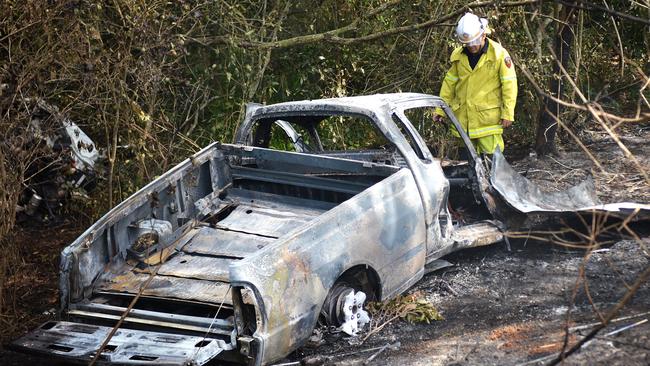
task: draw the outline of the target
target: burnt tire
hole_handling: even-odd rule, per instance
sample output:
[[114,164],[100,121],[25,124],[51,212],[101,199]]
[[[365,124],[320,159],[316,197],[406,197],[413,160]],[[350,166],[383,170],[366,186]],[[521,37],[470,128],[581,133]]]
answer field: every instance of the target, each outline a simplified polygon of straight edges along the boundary
[[350,335],[354,336],[369,320],[368,314],[363,308],[366,298],[366,294],[345,282],[337,282],[330,290],[326,298],[321,311],[321,315],[325,322],[328,326],[335,327]]

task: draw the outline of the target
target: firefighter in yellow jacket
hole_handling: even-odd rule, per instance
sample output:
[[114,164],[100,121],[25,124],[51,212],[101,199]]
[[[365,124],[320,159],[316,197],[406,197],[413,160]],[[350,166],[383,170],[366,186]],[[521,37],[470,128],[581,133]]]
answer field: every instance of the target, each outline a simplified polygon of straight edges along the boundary
[[[478,153],[492,154],[498,146],[502,152],[504,147],[502,131],[513,123],[517,92],[517,81],[513,63],[508,53],[499,43],[487,38],[487,20],[467,12],[459,21],[456,30],[456,35],[463,46],[455,49],[450,56],[451,66],[444,79],[439,95],[450,107],[464,129],[468,134]],[[441,121],[444,114],[440,109],[435,121]],[[456,130],[452,129],[453,134],[459,137]]]

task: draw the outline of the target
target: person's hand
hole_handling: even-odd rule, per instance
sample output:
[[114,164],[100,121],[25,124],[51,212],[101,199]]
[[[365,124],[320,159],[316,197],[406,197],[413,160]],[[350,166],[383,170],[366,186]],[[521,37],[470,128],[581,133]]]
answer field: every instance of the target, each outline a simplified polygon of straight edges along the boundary
[[500,119],[502,120],[500,122],[503,127],[506,128],[510,127],[512,125],[513,121],[504,119]]
[[443,123],[444,121],[444,117],[441,116],[437,114],[433,117],[434,122],[439,123]]

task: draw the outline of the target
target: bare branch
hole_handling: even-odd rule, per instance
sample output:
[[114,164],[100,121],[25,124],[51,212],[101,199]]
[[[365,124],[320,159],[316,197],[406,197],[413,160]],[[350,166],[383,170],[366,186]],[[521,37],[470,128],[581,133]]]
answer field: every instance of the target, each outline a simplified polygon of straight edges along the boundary
[[582,0],[576,0],[575,2],[583,4],[582,5],[578,5],[574,3],[563,0],[554,0],[558,3],[566,6],[584,10],[598,10],[616,17],[648,25],[650,25],[650,20],[641,18],[635,16],[620,12],[601,6]]
[[638,160],[621,141],[617,134],[603,121],[600,114],[595,109],[593,104],[588,102],[586,98],[574,81],[561,64],[554,53],[553,49],[549,46],[549,50],[559,65],[562,72],[584,103],[585,103],[588,110],[595,119],[618,145],[628,158],[632,160],[638,171],[644,178],[647,184],[650,185],[650,177],[646,171]]
[[393,28],[359,37],[353,38],[340,37],[340,35],[350,31],[357,30],[361,21],[369,18],[382,12],[388,8],[401,2],[400,0],[396,0],[385,4],[368,12],[361,18],[355,20],[346,26],[325,32],[321,33],[299,36],[271,42],[252,42],[225,36],[188,38],[203,44],[228,44],[245,48],[270,48],[274,49],[291,47],[320,42],[325,42],[339,44],[348,44],[372,41],[389,36],[416,31],[433,27],[456,17],[464,12],[468,11],[475,8],[482,8],[495,6],[499,8],[508,8],[536,4],[541,2],[541,0],[524,0],[507,2],[489,1],[477,1],[468,4],[455,11],[438,18],[431,19],[424,22],[411,25]]
[[577,351],[587,342],[595,337],[599,331],[606,327],[609,323],[619,312],[633,297],[637,291],[647,280],[650,275],[650,265],[644,271],[636,280],[630,289],[625,294],[621,300],[608,314],[603,321],[586,336],[578,342],[567,351],[562,353],[548,364],[548,366],[556,365],[564,360],[569,356]]

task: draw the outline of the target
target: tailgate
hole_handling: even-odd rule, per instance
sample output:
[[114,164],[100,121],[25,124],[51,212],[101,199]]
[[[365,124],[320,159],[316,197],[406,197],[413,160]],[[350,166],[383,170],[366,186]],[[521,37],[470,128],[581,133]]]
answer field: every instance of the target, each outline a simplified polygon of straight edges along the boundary
[[[199,336],[185,335],[121,328],[113,336],[99,358],[97,364],[148,365],[203,365],[224,351],[232,349],[231,345],[220,339]],[[92,360],[96,351],[104,341],[113,327],[93,325],[63,321],[50,321],[12,343],[11,347],[16,350],[72,362],[87,364]]]

